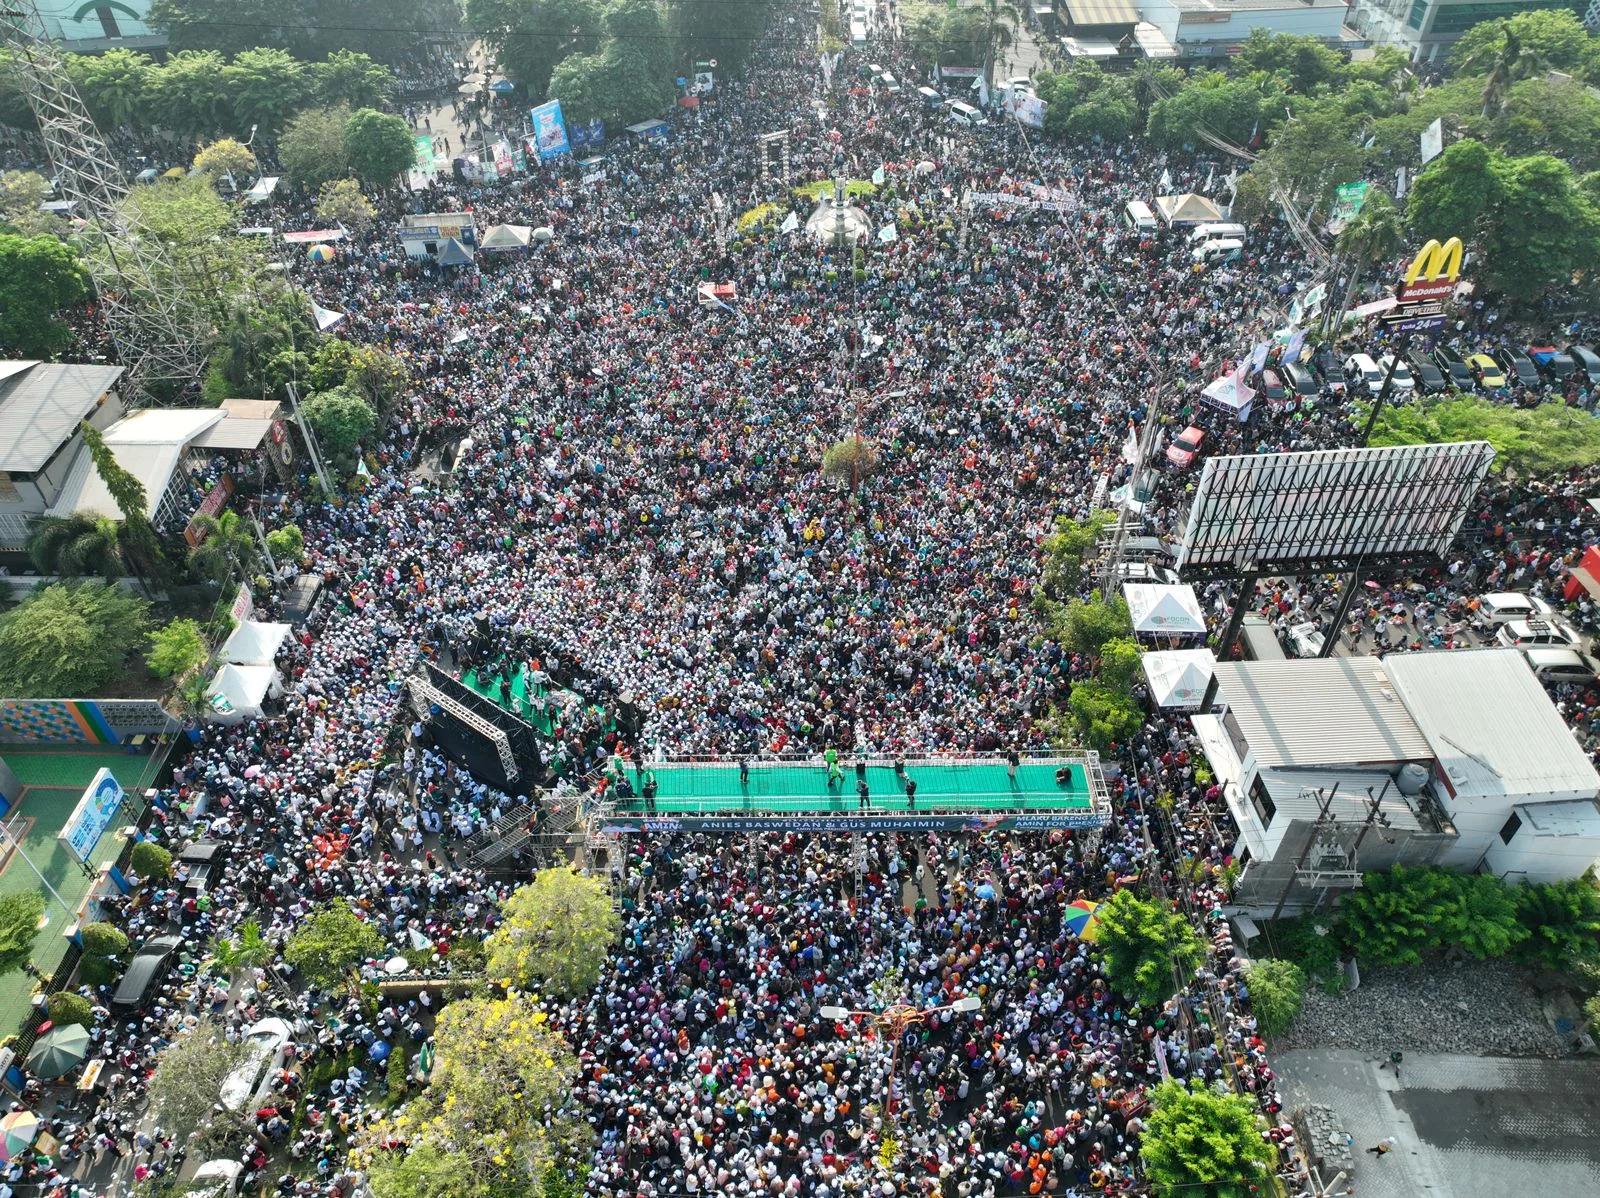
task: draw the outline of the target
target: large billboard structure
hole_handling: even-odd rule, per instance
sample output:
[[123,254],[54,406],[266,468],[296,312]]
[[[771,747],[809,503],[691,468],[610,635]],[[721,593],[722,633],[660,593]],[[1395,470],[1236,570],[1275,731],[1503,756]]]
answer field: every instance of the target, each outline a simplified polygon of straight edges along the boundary
[[1216,457],[1206,460],[1191,509],[1180,534],[1176,565],[1187,577],[1348,570],[1361,560],[1372,568],[1411,560],[1441,560],[1456,537],[1495,455],[1488,442],[1469,442]]

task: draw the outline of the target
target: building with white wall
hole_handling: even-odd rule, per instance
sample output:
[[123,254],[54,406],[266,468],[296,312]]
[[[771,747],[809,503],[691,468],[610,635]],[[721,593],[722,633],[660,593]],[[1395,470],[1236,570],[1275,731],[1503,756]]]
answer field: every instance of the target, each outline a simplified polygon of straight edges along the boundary
[[1154,25],[1182,57],[1224,56],[1236,50],[1254,29],[1316,37],[1334,44],[1341,41],[1348,0],[1140,0],[1140,13],[1144,21]]
[[1219,709],[1193,719],[1205,752],[1240,832],[1234,853],[1244,867],[1235,900],[1254,915],[1303,908],[1324,894],[1354,886],[1360,873],[1399,864],[1425,864],[1531,880],[1577,877],[1600,859],[1600,777],[1518,650],[1483,649],[1361,657],[1216,664]]

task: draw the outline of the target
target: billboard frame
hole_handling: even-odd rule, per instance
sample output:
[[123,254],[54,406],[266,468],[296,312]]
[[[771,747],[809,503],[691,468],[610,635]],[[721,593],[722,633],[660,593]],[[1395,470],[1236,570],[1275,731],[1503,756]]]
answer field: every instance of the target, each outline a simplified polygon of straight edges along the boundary
[[57,835],[57,839],[65,846],[70,855],[82,865],[88,867],[103,836],[112,825],[128,794],[111,770],[102,767],[97,772]]
[[1186,578],[1228,577],[1248,573],[1344,572],[1357,566],[1375,570],[1421,561],[1441,561],[1456,538],[1495,456],[1488,441],[1472,441],[1214,457],[1207,459],[1177,541],[1177,569]]

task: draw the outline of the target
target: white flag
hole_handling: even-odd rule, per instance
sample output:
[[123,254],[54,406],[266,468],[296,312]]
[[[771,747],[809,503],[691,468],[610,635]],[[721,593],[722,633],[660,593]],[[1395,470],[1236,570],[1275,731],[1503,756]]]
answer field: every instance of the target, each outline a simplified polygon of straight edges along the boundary
[[1122,450],[1122,456],[1124,461],[1129,464],[1133,464],[1138,461],[1139,453],[1139,440],[1136,426],[1130,419],[1128,435]]
[[786,234],[796,231],[799,227],[799,218],[797,213],[791,211],[782,223],[780,227],[780,232]]
[[886,243],[895,241],[897,238],[897,233],[896,226],[891,223],[880,228],[877,235],[879,240]]
[[881,165],[874,170],[872,177],[872,181],[874,185],[881,186],[885,183],[886,175],[885,166]]
[[1172,185],[1172,179],[1169,170],[1164,169],[1160,178],[1158,185],[1158,189],[1164,194],[1168,192]]

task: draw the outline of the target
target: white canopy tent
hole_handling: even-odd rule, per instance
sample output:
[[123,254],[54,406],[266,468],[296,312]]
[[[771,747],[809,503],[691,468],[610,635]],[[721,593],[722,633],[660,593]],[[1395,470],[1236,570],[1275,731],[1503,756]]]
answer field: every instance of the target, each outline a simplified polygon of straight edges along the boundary
[[1210,650],[1202,648],[1146,652],[1140,659],[1153,702],[1162,708],[1196,709],[1202,704],[1212,676],[1215,658]]
[[288,623],[263,622],[245,620],[234,631],[222,648],[221,661],[232,664],[271,666],[279,649],[292,630]]
[[532,227],[509,224],[499,224],[488,229],[479,242],[479,249],[486,251],[511,251],[528,248],[532,235]]
[[1230,374],[1214,380],[1201,393],[1201,402],[1233,414],[1241,424],[1248,421],[1256,392],[1251,388],[1242,384],[1234,375]]
[[263,714],[263,704],[266,698],[282,693],[277,672],[272,666],[229,664],[223,665],[212,679],[207,691],[208,702],[211,709],[210,720],[222,723],[237,723],[249,718],[260,718]]
[[1206,626],[1202,609],[1193,588],[1185,584],[1124,583],[1123,592],[1128,604],[1135,635],[1187,637],[1205,634]]

